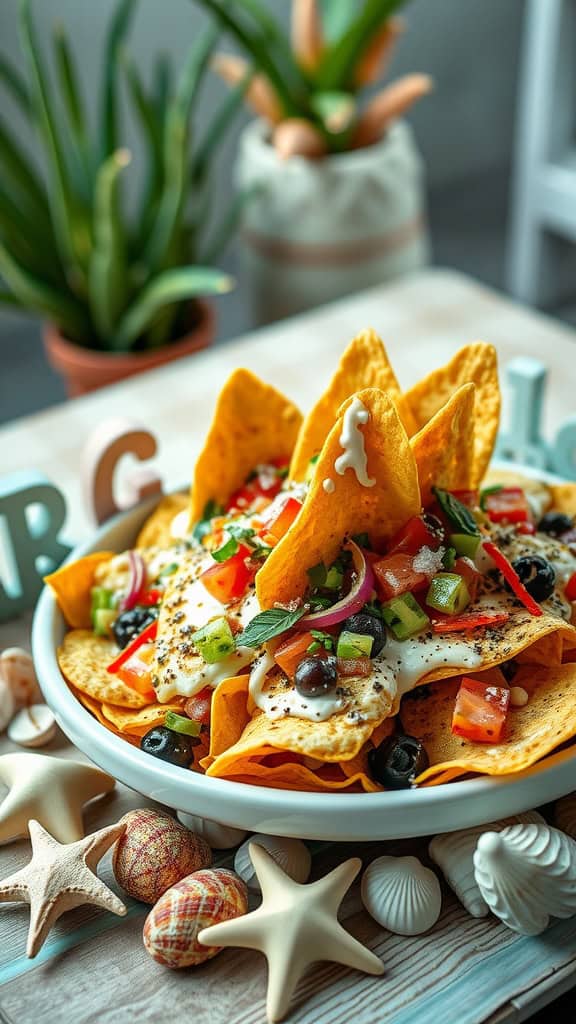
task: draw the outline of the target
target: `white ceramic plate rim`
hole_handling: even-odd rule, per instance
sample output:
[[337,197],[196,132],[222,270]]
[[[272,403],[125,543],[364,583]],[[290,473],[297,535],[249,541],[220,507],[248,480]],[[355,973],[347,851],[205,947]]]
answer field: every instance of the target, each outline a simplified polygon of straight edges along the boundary
[[[278,834],[288,834],[291,821],[294,833],[307,838],[340,839],[346,837],[365,840],[427,834],[480,824],[506,814],[516,813],[568,793],[573,788],[576,745],[552,754],[524,772],[498,777],[480,777],[431,788],[370,793],[312,793],[256,786],[204,776],[151,757],[106,729],[83,707],[67,686],[57,663],[56,649],[66,628],[52,593],[44,587],[35,612],[32,636],[33,655],[44,694],[66,736],[102,768],[134,789],[175,808],[200,814],[236,827],[256,828]],[[66,561],[73,561],[95,550],[111,548],[107,537],[131,518],[144,520],[158,501],[156,497],[114,518],[98,529],[91,540],[77,547]],[[502,468],[551,483],[563,482],[556,476],[510,463],[494,463],[494,468]]]

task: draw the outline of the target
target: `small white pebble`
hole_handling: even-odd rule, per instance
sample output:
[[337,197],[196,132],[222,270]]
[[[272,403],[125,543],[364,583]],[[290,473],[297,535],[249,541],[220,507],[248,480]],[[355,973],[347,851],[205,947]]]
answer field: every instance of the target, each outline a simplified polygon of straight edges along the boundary
[[528,702],[529,698],[529,694],[523,687],[517,686],[512,686],[510,689],[510,702],[512,706],[519,707],[525,706]]
[[48,706],[43,704],[37,704],[20,710],[12,720],[8,728],[8,738],[23,747],[40,747],[46,745],[54,736],[56,729],[56,724],[54,716]]

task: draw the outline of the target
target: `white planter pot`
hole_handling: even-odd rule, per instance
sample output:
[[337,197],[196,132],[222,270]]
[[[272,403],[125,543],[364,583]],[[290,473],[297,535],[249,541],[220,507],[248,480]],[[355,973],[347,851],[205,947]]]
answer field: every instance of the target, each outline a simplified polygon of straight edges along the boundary
[[421,266],[428,261],[429,250],[426,226],[423,164],[408,123],[397,121],[378,145],[313,161],[299,156],[281,161],[268,141],[268,127],[263,121],[252,121],[241,136],[236,179],[240,188],[257,186],[255,197],[246,205],[241,230],[242,258],[256,321],[262,323],[290,315],[381,282]]

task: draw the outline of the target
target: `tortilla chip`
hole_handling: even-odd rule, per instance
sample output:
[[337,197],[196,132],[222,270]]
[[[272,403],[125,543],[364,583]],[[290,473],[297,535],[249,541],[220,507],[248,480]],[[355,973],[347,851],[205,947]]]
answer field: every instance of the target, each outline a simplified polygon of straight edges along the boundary
[[102,713],[102,707],[101,703],[69,684],[71,691],[79,701],[97,720],[102,725],[115,735],[130,742],[133,746],[139,746],[139,737],[133,737],[129,735],[123,735],[116,729],[111,724]]
[[66,565],[44,578],[44,582],[49,585],[55,595],[62,613],[68,625],[73,629],[89,629],[91,625],[91,589],[94,584],[94,575],[98,566],[114,557],[114,552],[95,552]]
[[266,384],[246,369],[237,369],[229,378],[219,395],[213,420],[204,445],[195,466],[190,503],[190,523],[194,524],[201,519],[207,503],[211,500],[224,506],[230,497],[244,482],[257,465],[269,463],[277,458],[290,460],[303,417],[297,407],[272,386]]
[[249,676],[245,674],[227,679],[220,683],[213,694],[210,724],[210,757],[214,759],[235,744],[240,738],[250,718],[247,708]]
[[482,342],[477,342],[464,347],[444,366],[433,371],[411,388],[405,395],[419,431],[441,408],[461,385],[468,383],[476,384],[475,409],[475,431],[473,485],[477,486],[485,474],[492,454],[498,431],[500,411],[500,395],[497,368],[497,356],[493,346]]
[[165,704],[155,703],[136,709],[130,709],[107,703],[102,703],[102,713],[106,724],[110,723],[122,734],[129,734],[141,737],[153,727],[164,724],[165,716],[167,711],[173,711],[177,713],[182,713],[182,709],[185,702],[185,697],[179,700]]
[[154,547],[163,548],[169,548],[175,543],[176,539],[172,533],[171,529],[174,518],[188,508],[189,496],[183,493],[175,493],[163,497],[150,517],[146,520],[141,529],[136,540],[135,547],[140,548]]
[[[357,771],[349,776],[344,773],[339,765],[331,765],[328,771],[322,769],[314,771],[302,764],[290,761],[283,764],[267,764],[266,757],[273,759],[278,753],[271,749],[264,752],[262,760],[246,759],[238,762],[233,775],[225,775],[230,781],[288,790],[298,790],[309,792],[341,791],[354,789],[372,792],[380,788],[363,771]],[[218,774],[208,769],[207,774],[212,776]]]
[[417,778],[417,783],[424,782],[444,773],[460,769],[460,774],[475,772],[491,775],[505,775],[526,769],[559,746],[576,736],[576,665],[570,664],[551,668],[547,666],[523,666],[514,677],[514,684],[527,690],[530,696],[527,706],[509,709],[505,740],[498,744],[473,743],[451,733],[451,725],[454,703],[461,680],[433,684],[416,699],[404,700],[402,706],[402,722],[407,733],[416,737],[425,745],[431,766]]
[[411,438],[410,442],[417,466],[422,503],[425,508],[433,501],[432,487],[436,486],[449,490],[466,490],[472,488],[474,469],[475,385],[466,384],[461,387],[416,435]]
[[118,655],[118,649],[113,641],[97,636],[88,630],[76,629],[66,634],[62,644],[58,651],[58,659],[61,671],[65,677],[76,689],[101,702],[127,707],[138,708],[150,704],[150,701],[125,684],[116,676],[107,672],[107,667]]
[[416,427],[408,405],[405,401],[381,339],[373,329],[369,328],[357,335],[343,353],[336,371],[327,389],[303,420],[290,465],[289,478],[295,481],[305,480],[310,459],[319,453],[337,417],[341,405],[356,392],[369,387],[374,387],[386,392],[396,405],[400,417],[409,434],[415,431]]
[[[308,583],[307,570],[321,561],[330,564],[338,554],[347,533],[368,532],[376,546],[394,535],[410,518],[420,512],[421,506],[416,466],[407,435],[392,401],[385,393],[376,389],[366,389],[347,401],[339,411],[338,417],[327,438],[317,463],[314,477],[302,509],[294,523],[270,555],[256,577],[256,592],[262,609],[272,608],[276,602],[285,603],[303,594]],[[345,412],[358,398],[369,412],[368,422],[358,431],[363,434],[368,476],[376,481],[374,486],[362,486],[353,468],[347,468],[342,476],[335,471],[335,463],[344,450],[339,440],[343,429]],[[333,480],[333,492],[326,491],[323,484],[326,479]]]
[[563,484],[550,486],[551,498],[551,505],[554,510],[570,516],[576,516],[576,483],[567,483]]

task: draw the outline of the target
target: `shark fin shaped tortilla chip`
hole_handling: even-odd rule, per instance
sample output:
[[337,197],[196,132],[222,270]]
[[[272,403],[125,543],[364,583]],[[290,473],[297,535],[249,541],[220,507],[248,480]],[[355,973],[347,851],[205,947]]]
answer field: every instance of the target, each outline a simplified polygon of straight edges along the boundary
[[501,403],[497,367],[497,355],[493,346],[483,342],[476,342],[461,348],[446,365],[434,370],[411,388],[404,396],[419,430],[442,408],[458,388],[467,383],[476,384],[475,405],[475,444],[473,485],[477,486],[485,475],[493,450],[498,430]]
[[208,502],[213,501],[218,505],[225,505],[229,498],[244,482],[257,465],[269,463],[277,459],[290,459],[302,420],[301,414],[295,405],[272,386],[265,383],[247,369],[234,370],[220,393],[211,425],[203,448],[195,465],[190,502],[190,525],[201,519]]
[[311,486],[297,519],[273,551],[256,577],[256,590],[261,609],[267,609],[302,595],[308,583],[307,569],[322,561],[328,565],[337,556],[346,534],[365,532],[380,543],[391,537],[413,516],[420,512],[421,504],[416,465],[407,435],[394,404],[388,395],[376,388],[368,388],[348,399],[341,408],[320,454]]
[[345,350],[328,387],[304,419],[298,437],[290,465],[289,479],[296,481],[304,481],[311,458],[319,453],[343,403],[356,392],[369,387],[374,387],[387,392],[396,404],[400,417],[409,435],[417,429],[409,407],[404,398],[381,339],[371,327],[357,335]]
[[466,490],[472,487],[474,468],[475,384],[465,384],[456,391],[446,403],[410,441],[411,447],[416,461],[423,506],[427,507],[433,499],[432,486],[450,490]]

